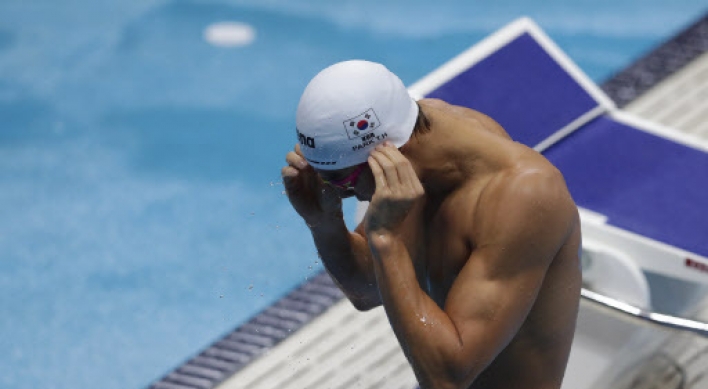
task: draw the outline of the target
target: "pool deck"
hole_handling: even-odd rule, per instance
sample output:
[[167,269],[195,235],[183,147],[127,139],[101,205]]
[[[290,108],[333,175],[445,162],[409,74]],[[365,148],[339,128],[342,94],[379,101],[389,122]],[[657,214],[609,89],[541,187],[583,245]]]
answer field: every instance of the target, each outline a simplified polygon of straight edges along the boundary
[[[310,388],[337,388],[358,387],[365,388],[392,387],[392,381],[402,389],[411,389],[415,383],[415,379],[391,331],[382,309],[360,313],[349,304],[327,274],[323,272],[188,360],[182,365],[150,385],[149,389],[163,389]],[[644,119],[679,130],[685,137],[708,140],[708,13],[691,26],[605,82],[601,87],[617,106]],[[365,342],[353,340],[365,331]],[[386,377],[386,382],[377,381],[377,377]]]

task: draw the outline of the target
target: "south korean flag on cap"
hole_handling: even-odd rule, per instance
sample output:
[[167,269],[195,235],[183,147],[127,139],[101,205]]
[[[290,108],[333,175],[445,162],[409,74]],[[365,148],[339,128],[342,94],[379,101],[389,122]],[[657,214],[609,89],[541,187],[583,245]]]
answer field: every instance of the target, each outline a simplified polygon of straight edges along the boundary
[[373,109],[369,109],[358,116],[345,120],[343,123],[348,135],[349,139],[354,139],[370,133],[380,126],[380,123]]

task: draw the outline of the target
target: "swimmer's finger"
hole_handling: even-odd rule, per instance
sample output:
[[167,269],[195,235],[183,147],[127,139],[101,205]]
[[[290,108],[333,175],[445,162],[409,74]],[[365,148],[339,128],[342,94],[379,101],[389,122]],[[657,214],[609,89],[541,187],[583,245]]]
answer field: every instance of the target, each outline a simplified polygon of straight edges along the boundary
[[409,160],[404,157],[405,161],[401,162],[401,165],[399,169],[399,176],[404,187],[411,191],[411,194],[416,195],[422,194],[423,189],[420,181],[415,170]]
[[380,152],[388,157],[395,167],[400,184],[402,189],[416,190],[416,182],[419,183],[417,176],[410,162],[393,144],[386,142],[384,147],[380,148]]
[[383,173],[385,177],[386,183],[391,190],[396,191],[400,188],[400,181],[395,163],[385,154],[378,148],[370,153],[370,157],[373,157],[377,162]]
[[281,175],[284,180],[291,180],[295,178],[299,175],[299,170],[296,169],[291,166],[286,166],[281,169]]
[[295,153],[302,157],[304,160],[304,155],[301,150],[300,144],[298,143],[297,142],[294,149]]
[[416,192],[416,185],[417,177],[410,164],[404,164],[399,167],[398,172],[401,181],[401,185],[404,190],[408,192]]
[[288,194],[301,191],[303,185],[299,170],[291,166],[286,166],[281,169],[281,174],[284,186]]
[[294,167],[298,169],[303,169],[307,168],[308,164],[306,160],[301,155],[294,151],[290,151],[286,156],[286,161],[289,165]]
[[368,163],[374,177],[376,187],[376,191],[384,190],[387,186],[386,178],[383,171],[381,167],[374,157],[370,155],[368,159]]

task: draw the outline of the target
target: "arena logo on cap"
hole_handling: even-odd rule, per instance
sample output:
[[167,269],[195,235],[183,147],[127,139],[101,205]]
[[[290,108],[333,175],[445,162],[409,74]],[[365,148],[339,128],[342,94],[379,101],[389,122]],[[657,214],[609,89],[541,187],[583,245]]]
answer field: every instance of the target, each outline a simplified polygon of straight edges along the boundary
[[300,143],[301,144],[310,148],[316,148],[315,143],[315,138],[306,136],[298,131],[300,130],[296,128],[298,139]]
[[345,120],[343,123],[348,135],[349,139],[353,139],[360,137],[373,131],[381,125],[373,109],[368,109],[367,111],[355,117]]

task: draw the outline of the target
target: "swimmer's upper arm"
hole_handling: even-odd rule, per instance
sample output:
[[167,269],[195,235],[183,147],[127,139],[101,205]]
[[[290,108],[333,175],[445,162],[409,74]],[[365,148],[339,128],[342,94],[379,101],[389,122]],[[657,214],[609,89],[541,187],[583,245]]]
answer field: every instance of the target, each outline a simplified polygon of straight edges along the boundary
[[453,354],[454,371],[468,386],[510,342],[524,322],[537,297],[549,265],[563,243],[573,222],[574,205],[568,195],[563,182],[543,174],[531,173],[527,176],[512,179],[509,185],[482,196],[493,196],[495,200],[485,201],[474,220],[480,226],[475,234],[478,245],[461,271],[449,292],[444,309],[457,331],[460,346]]

